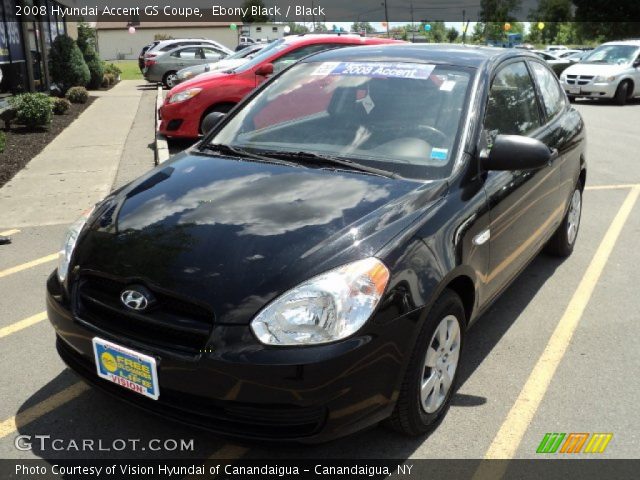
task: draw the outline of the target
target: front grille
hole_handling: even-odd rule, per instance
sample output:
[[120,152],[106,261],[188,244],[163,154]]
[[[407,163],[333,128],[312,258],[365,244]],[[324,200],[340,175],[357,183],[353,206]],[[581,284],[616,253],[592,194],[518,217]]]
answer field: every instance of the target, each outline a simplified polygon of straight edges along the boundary
[[292,405],[264,405],[212,400],[202,397],[190,395],[164,387],[160,379],[160,395],[158,400],[154,401],[98,377],[93,363],[70,347],[58,337],[56,343],[57,349],[61,357],[71,368],[88,381],[101,389],[154,413],[196,426],[220,433],[260,439],[293,439],[313,435],[321,430],[327,418],[327,409],[322,407],[304,407]]
[[584,75],[568,75],[567,74],[566,79],[567,84],[574,85],[587,85],[593,80],[594,76]]
[[121,292],[134,283],[95,274],[83,274],[75,284],[74,291],[74,315],[83,321],[113,335],[124,336],[142,344],[184,354],[198,354],[206,345],[212,330],[214,317],[212,312],[205,306],[146,286],[154,295],[156,302],[145,311],[140,312],[129,309],[123,305],[120,299]]

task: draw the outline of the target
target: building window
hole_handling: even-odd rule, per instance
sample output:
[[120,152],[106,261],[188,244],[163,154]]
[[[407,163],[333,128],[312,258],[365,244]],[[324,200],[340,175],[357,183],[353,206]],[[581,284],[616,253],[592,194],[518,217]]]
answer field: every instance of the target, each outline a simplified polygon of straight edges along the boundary
[[272,32],[277,33],[278,31],[278,27],[272,27]]
[[262,27],[256,27],[256,32],[260,32],[262,31]]

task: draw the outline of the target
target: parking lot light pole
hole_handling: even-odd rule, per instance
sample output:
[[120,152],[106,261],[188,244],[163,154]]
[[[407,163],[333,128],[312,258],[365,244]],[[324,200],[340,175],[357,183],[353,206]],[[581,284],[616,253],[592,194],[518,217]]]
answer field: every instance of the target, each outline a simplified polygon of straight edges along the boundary
[[387,5],[387,0],[383,0],[385,1],[380,5],[384,6],[385,19],[386,27],[387,37],[390,37],[389,26],[388,12]]

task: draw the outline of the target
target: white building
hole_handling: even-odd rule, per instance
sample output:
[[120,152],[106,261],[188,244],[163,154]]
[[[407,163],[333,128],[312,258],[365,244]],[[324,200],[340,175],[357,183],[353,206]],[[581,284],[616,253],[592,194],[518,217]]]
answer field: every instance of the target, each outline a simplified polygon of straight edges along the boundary
[[160,22],[142,22],[134,27],[136,32],[130,33],[127,23],[105,22],[96,23],[98,50],[102,60],[137,59],[142,47],[154,41],[156,35],[162,35],[177,38],[205,38],[217,41],[233,50],[237,46],[242,24],[235,30],[230,28],[231,23],[221,22],[176,22],[172,23]]
[[247,36],[257,40],[270,41],[279,39],[285,35],[284,29],[287,24],[267,23],[250,23],[238,28],[240,29],[242,36]]

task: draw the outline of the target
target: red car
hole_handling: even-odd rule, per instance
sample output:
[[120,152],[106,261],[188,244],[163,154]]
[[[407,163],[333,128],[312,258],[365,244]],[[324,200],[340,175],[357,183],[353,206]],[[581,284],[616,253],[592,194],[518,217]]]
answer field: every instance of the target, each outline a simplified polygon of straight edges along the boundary
[[160,133],[169,137],[196,138],[202,133],[201,125],[204,118],[211,112],[227,112],[257,86],[272,74],[280,71],[303,57],[322,50],[347,46],[395,43],[399,41],[389,39],[362,37],[355,35],[316,35],[289,36],[272,43],[249,62],[229,71],[205,73],[175,87],[169,92],[160,111],[161,123],[159,129]]

